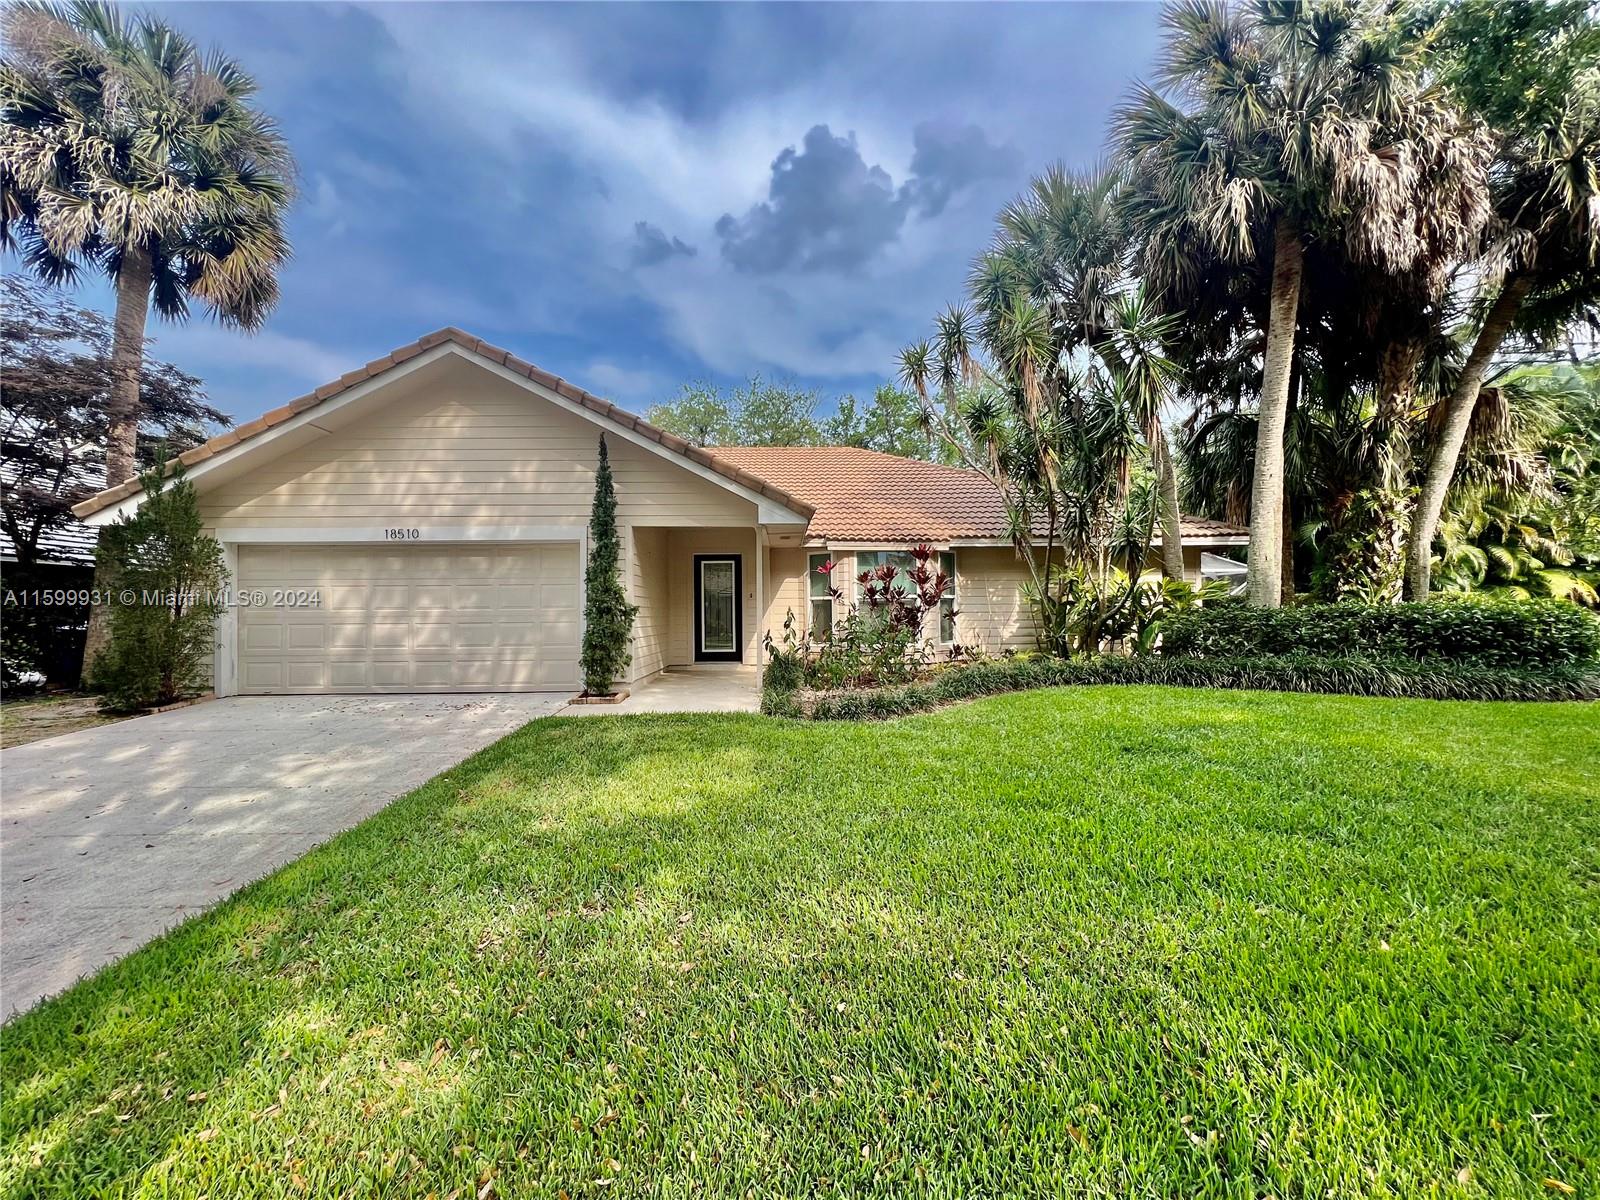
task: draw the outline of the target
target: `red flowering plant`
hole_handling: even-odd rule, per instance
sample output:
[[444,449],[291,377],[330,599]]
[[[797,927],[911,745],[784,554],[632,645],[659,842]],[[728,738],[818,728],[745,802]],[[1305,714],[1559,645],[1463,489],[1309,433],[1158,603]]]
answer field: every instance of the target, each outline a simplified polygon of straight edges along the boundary
[[[903,682],[915,677],[931,661],[937,647],[922,635],[930,612],[936,615],[953,582],[937,566],[937,550],[923,544],[909,550],[910,568],[886,561],[856,575],[861,599],[833,629],[829,638],[806,663],[807,683],[824,688]],[[846,599],[837,586],[830,586],[830,594],[837,603]],[[831,573],[833,563],[824,564]]]

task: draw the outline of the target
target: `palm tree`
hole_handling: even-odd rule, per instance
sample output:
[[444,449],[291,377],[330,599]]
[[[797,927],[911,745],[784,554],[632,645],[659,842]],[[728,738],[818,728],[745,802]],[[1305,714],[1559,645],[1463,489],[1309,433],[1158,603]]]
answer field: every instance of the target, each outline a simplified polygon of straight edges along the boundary
[[1176,323],[1155,313],[1142,291],[1133,291],[1127,277],[1131,249],[1117,198],[1122,183],[1116,172],[1105,169],[1078,175],[1057,164],[1033,180],[1028,190],[1001,210],[995,242],[976,262],[969,277],[969,293],[977,313],[980,336],[995,362],[1022,387],[1024,395],[1038,397],[1042,379],[1058,370],[1058,363],[1085,349],[1097,354],[1113,377],[1122,381],[1135,410],[1159,481],[1163,571],[1172,579],[1184,578],[1176,468],[1165,437],[1161,411],[1176,383],[1177,369],[1161,347],[1175,332]]
[[1561,114],[1540,130],[1503,136],[1496,174],[1496,207],[1505,229],[1487,266],[1484,295],[1491,298],[1447,405],[1438,438],[1434,441],[1414,514],[1407,548],[1406,591],[1412,600],[1426,600],[1431,589],[1433,543],[1490,364],[1519,323],[1537,336],[1586,314],[1592,324],[1600,301],[1600,96],[1600,72],[1594,72],[1584,89],[1569,95]]
[[1316,241],[1340,245],[1350,258],[1396,274],[1413,269],[1425,249],[1419,236],[1439,157],[1425,152],[1428,130],[1416,129],[1422,46],[1420,31],[1381,10],[1340,2],[1305,4],[1290,0],[1262,0],[1248,12],[1215,0],[1186,0],[1165,10],[1166,45],[1158,79],[1168,96],[1142,85],[1117,117],[1117,139],[1129,159],[1128,210],[1142,245],[1142,270],[1168,311],[1182,311],[1193,297],[1230,274],[1264,295],[1262,373],[1252,487],[1248,600],[1275,607],[1281,600],[1284,446],[1307,246]]
[[49,283],[69,282],[84,263],[104,270],[116,289],[107,467],[108,484],[133,476],[140,409],[139,374],[149,306],[171,321],[185,319],[194,300],[221,322],[250,330],[259,327],[278,299],[276,272],[290,253],[282,222],[292,196],[293,161],[276,124],[250,105],[257,86],[236,62],[218,53],[203,54],[185,37],[153,16],[122,17],[111,4],[80,0],[67,6],[15,4],[6,9],[9,40],[0,68],[0,245],[20,251],[30,267]]
[[1176,317],[1156,313],[1143,286],[1117,299],[1112,315],[1112,327],[1098,349],[1121,384],[1149,452],[1157,486],[1156,510],[1160,518],[1163,572],[1169,579],[1184,580],[1179,478],[1176,463],[1165,428],[1163,411],[1176,386],[1180,372],[1176,363],[1164,353],[1163,346],[1175,332]]

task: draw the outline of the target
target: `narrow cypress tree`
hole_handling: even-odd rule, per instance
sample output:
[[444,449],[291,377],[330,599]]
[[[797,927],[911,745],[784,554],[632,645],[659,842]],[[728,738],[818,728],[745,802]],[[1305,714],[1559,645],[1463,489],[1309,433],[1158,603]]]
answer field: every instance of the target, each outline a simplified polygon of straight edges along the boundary
[[598,462],[590,524],[590,544],[586,575],[586,611],[581,663],[586,695],[608,695],[617,679],[631,662],[629,639],[638,607],[627,603],[620,576],[620,542],[616,522],[616,498],[604,435],[599,440]]

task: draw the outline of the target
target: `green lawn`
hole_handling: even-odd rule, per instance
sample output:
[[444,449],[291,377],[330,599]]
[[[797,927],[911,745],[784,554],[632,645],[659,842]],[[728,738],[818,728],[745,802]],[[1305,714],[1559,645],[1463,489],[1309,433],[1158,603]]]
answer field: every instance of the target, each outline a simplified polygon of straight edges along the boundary
[[0,1032],[5,1082],[0,1192],[8,1196],[651,1196],[718,1195],[1521,1196],[1600,1195],[1600,717],[1595,706],[1458,704],[1142,688],[1016,694],[885,725],[782,723],[755,717],[618,717],[539,721],[431,782],[382,815]]

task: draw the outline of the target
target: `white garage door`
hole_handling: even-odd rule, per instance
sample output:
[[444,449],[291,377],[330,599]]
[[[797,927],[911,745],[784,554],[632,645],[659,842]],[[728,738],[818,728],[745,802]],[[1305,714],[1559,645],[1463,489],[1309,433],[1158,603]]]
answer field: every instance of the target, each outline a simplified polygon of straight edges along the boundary
[[242,693],[563,690],[577,686],[581,632],[579,554],[576,542],[533,545],[375,546],[356,544],[317,546],[240,546],[237,590],[279,599],[274,593],[314,593],[315,603],[241,604],[238,613],[238,680]]

